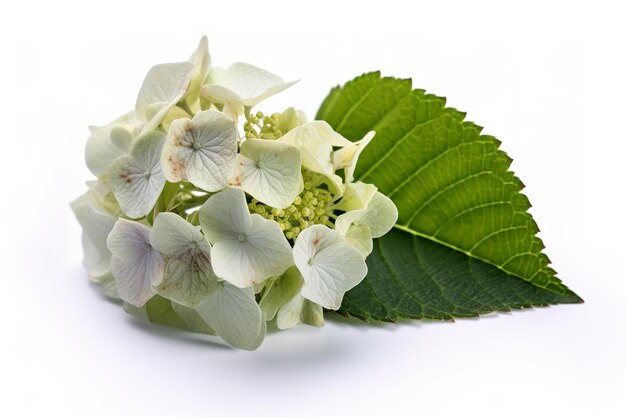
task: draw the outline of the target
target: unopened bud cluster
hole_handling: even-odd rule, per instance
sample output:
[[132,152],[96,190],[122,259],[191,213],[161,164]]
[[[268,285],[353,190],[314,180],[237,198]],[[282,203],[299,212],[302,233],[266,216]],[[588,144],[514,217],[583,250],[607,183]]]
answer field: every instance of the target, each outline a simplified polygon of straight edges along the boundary
[[255,114],[248,115],[244,126],[245,138],[268,139],[276,139],[280,137],[285,133],[280,130],[278,126],[281,117],[281,113],[274,113],[268,117],[264,113],[259,111]]

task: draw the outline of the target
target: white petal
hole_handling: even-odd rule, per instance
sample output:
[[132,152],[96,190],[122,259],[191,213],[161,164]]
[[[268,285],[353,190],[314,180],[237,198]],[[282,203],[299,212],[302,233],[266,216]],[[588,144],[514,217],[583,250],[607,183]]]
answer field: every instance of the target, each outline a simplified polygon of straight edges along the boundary
[[152,285],[161,281],[164,267],[164,262],[161,254],[150,245],[149,241],[150,229],[140,223],[119,219],[107,239],[109,249],[112,253],[112,272],[115,278],[119,297],[126,302],[137,307],[144,305],[154,294]]
[[211,266],[210,249],[209,244],[199,230],[176,214],[164,212],[157,216],[150,234],[150,244],[165,255],[166,263],[162,281],[155,285],[156,292],[162,296],[185,306],[194,307],[209,297],[215,290],[217,286],[217,279]]
[[248,233],[252,227],[252,220],[246,202],[245,195],[241,190],[231,189],[226,189],[209,197],[199,210],[199,222],[206,237],[211,244],[227,239],[237,238],[240,233]]
[[275,141],[256,139],[249,139],[242,144],[229,186],[239,187],[258,200],[272,207],[281,208],[289,207],[299,192],[300,185],[302,181],[301,168],[301,156],[297,148],[291,145]]
[[186,254],[191,250],[198,250],[206,252],[210,252],[210,248],[207,241],[199,230],[177,214],[169,212],[163,212],[158,214],[154,221],[153,227],[150,234],[150,244],[166,256],[178,256]]
[[197,113],[192,120],[186,119],[179,119],[172,122],[164,147],[162,155],[162,164],[166,179],[171,182],[178,182],[182,180],[187,180],[201,189],[212,192],[219,191],[226,186],[235,163],[237,152],[237,129],[233,121],[222,113],[216,111],[208,110]]
[[304,283],[301,294],[306,298],[319,304],[326,308],[336,310],[340,307],[344,293],[360,283],[367,273],[367,267],[359,251],[345,241],[338,232],[321,225],[314,225],[300,233],[294,245],[293,251],[295,262],[303,277]]
[[293,298],[278,311],[276,323],[279,329],[287,329],[295,326],[301,323],[309,324],[318,327],[322,327],[324,323],[323,312],[322,306],[304,298],[299,291]]
[[346,183],[351,183],[354,179],[354,173],[360,154],[373,138],[375,135],[375,131],[369,131],[364,138],[359,141],[355,142],[348,146],[346,146],[334,152],[333,157],[333,161],[334,169],[336,170],[344,168],[344,177]]
[[120,156],[126,154],[127,150],[118,142],[116,145],[112,139],[113,133],[116,128],[120,128],[126,130],[133,138],[138,132],[142,123],[135,117],[135,112],[130,112],[111,122],[104,126],[99,127],[95,126],[90,126],[90,130],[91,134],[87,142],[85,150],[85,158],[87,166],[92,173],[98,177],[106,173],[111,162]]
[[150,70],[144,80],[136,102],[136,112],[138,116],[144,120],[148,120],[148,108],[156,104],[163,104],[162,109],[150,121],[151,126],[147,130],[152,130],[160,124],[160,120],[155,120],[163,117],[167,112],[167,110],[182,98],[186,92],[192,75],[194,70],[194,64],[190,62],[180,62],[155,65]]
[[214,195],[209,198],[200,209],[199,220],[207,238],[213,246],[212,250],[213,268],[217,276],[241,288],[245,288],[257,284],[270,277],[282,274],[292,263],[292,257],[291,248],[280,228],[276,222],[265,219],[257,214],[249,215],[244,193],[240,190],[228,189]]
[[131,146],[130,155],[121,156],[112,163],[109,169],[109,182],[123,212],[130,218],[139,218],[148,214],[158,199],[165,184],[165,180],[161,166],[160,159],[165,137],[163,133],[155,131],[151,131],[141,135]]
[[85,253],[85,260],[86,266],[91,278],[96,280],[110,273],[110,269],[111,253],[107,246],[107,236],[113,228],[117,218],[100,205],[94,197],[92,192],[87,192],[70,204],[76,218],[83,229],[83,245]]
[[256,302],[252,288],[240,289],[225,282],[213,295],[195,309],[205,322],[213,329],[228,343],[232,346],[244,349],[253,350],[257,348],[263,340],[265,323],[260,310]]
[[212,68],[208,76],[208,83],[201,88],[201,94],[212,102],[221,103],[237,103],[247,107],[253,107],[265,99],[284,90],[292,85],[296,82],[284,82],[280,77],[267,71],[249,64],[239,62],[233,64],[226,69],[218,68]]

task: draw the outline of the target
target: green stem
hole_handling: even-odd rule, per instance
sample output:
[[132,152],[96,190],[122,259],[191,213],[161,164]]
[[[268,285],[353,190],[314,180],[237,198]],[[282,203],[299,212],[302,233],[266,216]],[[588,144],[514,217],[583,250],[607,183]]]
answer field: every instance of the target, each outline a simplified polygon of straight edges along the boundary
[[206,202],[206,200],[214,193],[207,193],[206,195],[198,196],[194,196],[190,198],[186,199],[182,201],[182,207],[186,210],[200,206]]
[[187,112],[189,116],[193,116],[193,112],[186,101],[187,100],[181,100],[178,104],[178,106],[186,112]]

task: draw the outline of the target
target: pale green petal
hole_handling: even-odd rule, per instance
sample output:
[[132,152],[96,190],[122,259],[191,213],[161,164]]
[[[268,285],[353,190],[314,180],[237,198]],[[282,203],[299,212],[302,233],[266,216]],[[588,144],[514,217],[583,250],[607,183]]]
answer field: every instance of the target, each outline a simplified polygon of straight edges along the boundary
[[[194,64],[190,62],[179,62],[156,65],[150,69],[144,80],[136,102],[136,112],[138,117],[148,121],[145,130],[152,130],[156,128],[170,108],[178,102],[185,94],[189,85],[194,69]],[[161,104],[160,110],[153,116],[149,117],[148,107]]]
[[360,182],[350,183],[345,185],[343,198],[338,203],[334,205],[334,209],[346,212],[366,208],[376,192],[377,191],[377,187],[373,185]]
[[382,193],[378,192],[374,186],[368,184],[358,183],[355,183],[346,185],[346,193],[341,201],[333,208],[346,211],[347,212],[337,217],[335,223],[335,229],[342,235],[347,236],[348,230],[351,226],[367,226],[370,230],[372,238],[377,238],[383,236],[393,227],[397,220],[398,216],[398,212],[394,203]]
[[212,192],[218,191],[226,187],[229,178],[234,166],[237,154],[237,142],[238,136],[237,129],[233,121],[221,112],[208,110],[197,113],[192,120],[186,119],[179,119],[172,122],[162,153],[162,163],[165,177],[169,182],[189,181],[194,185],[204,190]]
[[145,126],[149,126],[148,130],[152,130],[157,129],[159,123],[158,121],[164,118],[171,108],[172,104],[167,102],[157,102],[149,105],[146,110],[145,115],[148,122]]
[[335,221],[335,230],[343,236],[345,236],[349,228],[353,225],[361,225],[360,221],[364,216],[366,212],[366,209],[360,209],[354,210],[339,215]]
[[329,147],[342,147],[354,145],[353,143],[338,133],[334,131],[330,125],[324,121],[316,120],[304,124],[295,128],[279,139],[297,146],[302,146],[309,149],[314,149],[313,153],[316,157],[321,156],[327,164],[332,165],[332,161],[330,156],[327,151]]
[[137,119],[134,112],[130,112],[104,126],[89,126],[91,134],[87,142],[85,150],[85,158],[88,169],[96,176],[98,177],[106,173],[110,164],[118,157],[127,153],[127,151],[119,140],[113,141],[111,138],[119,136],[119,132],[113,132],[118,128],[125,129],[133,138],[137,135],[141,127],[142,122]]
[[144,319],[148,319],[148,316],[145,305],[141,307],[137,307],[131,304],[124,302],[122,306],[123,310],[128,314],[140,317]]
[[309,165],[320,167],[324,172],[319,173],[334,173],[332,158],[333,146],[345,146],[352,145],[352,143],[337,133],[325,121],[313,121],[297,127],[278,139],[281,142],[287,143],[302,149],[307,149],[314,161],[308,159],[303,157],[303,163],[306,169],[311,169]]
[[171,304],[172,308],[174,311],[191,331],[211,335],[216,335],[216,333],[213,329],[208,326],[195,309],[187,307],[172,301]]
[[359,141],[353,143],[338,150],[333,153],[333,161],[334,169],[337,170],[343,168],[345,181],[347,183],[351,183],[354,179],[354,173],[360,154],[373,138],[375,135],[375,131],[369,131],[364,138]]
[[168,299],[157,294],[147,302],[144,306],[148,318],[151,322],[163,325],[179,328],[186,328],[186,324],[173,309],[173,303]]
[[190,115],[184,110],[178,106],[172,106],[169,110],[163,119],[162,123],[163,129],[168,133],[172,123],[172,122],[178,119],[190,118]]
[[256,302],[252,288],[241,289],[227,283],[222,283],[211,297],[195,308],[202,319],[221,337],[232,346],[244,349],[253,350],[257,348],[263,340],[265,323],[260,309]]
[[83,249],[83,263],[89,275],[89,279],[93,282],[99,282],[104,279],[108,279],[107,277],[110,273],[111,256],[109,251],[92,242],[87,233],[83,230],[81,234],[81,241]]
[[248,287],[261,282],[269,277],[282,274],[292,263],[291,248],[280,228],[276,222],[265,219],[258,214],[250,215],[243,191],[235,189],[227,189],[212,196],[204,203],[199,212],[200,225],[212,246],[213,268],[217,276],[241,288]]
[[154,222],[150,235],[150,244],[166,256],[177,256],[182,255],[193,249],[209,252],[210,248],[207,241],[199,230],[177,214],[168,212],[163,212],[158,214]]
[[116,126],[110,130],[110,140],[116,147],[125,152],[129,152],[130,146],[132,142],[135,135],[125,128],[120,126]]
[[281,113],[278,122],[277,127],[279,131],[283,132],[287,132],[299,126],[306,124],[308,120],[304,112],[300,110],[297,110],[292,107],[290,107]]
[[76,218],[83,229],[83,246],[85,253],[84,262],[92,280],[96,280],[110,273],[110,269],[111,253],[107,246],[107,236],[113,228],[117,218],[98,203],[91,192],[87,192],[70,204]]
[[372,252],[373,248],[373,241],[370,229],[368,226],[361,225],[357,225],[353,224],[342,235],[348,243],[359,251],[364,259]]
[[342,179],[334,173],[334,168],[332,159],[333,149],[334,146],[348,146],[353,144],[337,133],[324,121],[313,121],[295,128],[277,140],[280,142],[287,143],[298,148],[302,155],[302,163],[303,167],[313,172],[321,174],[327,177],[329,185],[334,193],[340,195],[343,193]]
[[165,184],[165,179],[161,166],[161,153],[165,139],[165,134],[155,131],[151,131],[143,134],[133,142],[130,151],[130,155],[121,156],[112,163],[109,169],[109,182],[116,198],[123,212],[130,218],[141,218],[149,213],[158,199]]
[[112,191],[108,183],[108,179],[106,175],[104,175],[95,180],[86,181],[86,185],[87,185],[92,196],[98,203],[104,207],[106,207],[105,201],[109,198]]
[[102,257],[102,253],[89,239],[83,231],[82,237],[82,241],[84,253],[84,263],[87,269],[90,274],[89,278],[91,282],[97,283],[100,287],[101,291],[107,296],[114,299],[119,299],[114,277],[110,271],[110,258],[104,267],[105,269],[92,269],[93,266],[98,264]]
[[261,202],[272,207],[281,208],[289,207],[297,195],[302,182],[300,153],[296,147],[285,143],[259,139],[248,139],[242,144],[229,186],[240,188]]
[[183,255],[166,257],[165,269],[162,281],[155,288],[156,292],[162,296],[183,305],[190,307],[194,307],[201,303],[214,293],[218,284],[217,278],[213,272],[208,252],[201,251],[191,252]]
[[267,324],[265,320],[262,320],[261,324],[261,328],[254,342],[250,345],[249,350],[253,351],[260,347],[264,340],[265,336],[267,332]]
[[301,292],[304,297],[329,309],[336,310],[340,307],[344,293],[359,284],[367,273],[367,267],[363,258],[359,251],[346,242],[339,233],[322,225],[314,225],[300,233],[294,245],[293,251],[295,263],[303,277],[304,283]]
[[180,216],[174,213],[168,212],[162,212],[157,215],[150,236],[150,243],[162,253],[168,256],[179,256],[185,254],[191,250],[197,250],[206,252],[210,252],[210,246],[198,228],[193,226]]
[[208,48],[208,40],[206,36],[203,36],[200,41],[197,48],[191,56],[190,55],[189,61],[194,64],[194,68],[188,90],[188,94],[193,94],[197,93],[203,80],[206,76],[211,65],[211,57]]
[[152,285],[160,282],[163,276],[164,262],[162,255],[149,244],[150,229],[142,224],[119,218],[107,239],[108,247],[112,254],[111,269],[116,282],[119,297],[126,302],[138,307],[144,305],[154,294]]
[[234,102],[232,103],[226,103],[223,105],[222,112],[226,115],[237,124],[238,122],[238,117],[245,113],[245,107],[239,103]]
[[382,236],[388,232],[393,227],[397,220],[398,216],[398,212],[394,203],[386,196],[380,192],[376,192],[366,209],[364,215],[356,222],[369,227],[373,238],[377,238]]
[[323,311],[322,306],[304,298],[299,291],[293,298],[278,311],[276,322],[278,328],[284,330],[295,326],[301,323],[307,324],[318,327],[322,327],[324,323]]
[[117,289],[116,282],[112,274],[110,272],[105,275],[101,276],[96,280],[93,281],[96,282],[100,285],[101,290],[105,296],[118,300],[120,299]]
[[150,244],[165,255],[166,263],[162,281],[155,286],[156,292],[164,297],[183,305],[190,307],[194,307],[211,295],[215,291],[217,284],[217,279],[211,266],[210,246],[200,231],[176,214],[172,213],[160,213],[156,218],[150,234]]
[[281,276],[272,280],[265,290],[259,304],[261,310],[266,321],[270,321],[274,319],[278,310],[294,297],[301,287],[303,282],[301,275],[296,267],[292,266]]
[[248,107],[253,107],[265,99],[284,90],[296,82],[284,82],[280,77],[267,71],[249,64],[237,62],[225,69],[215,67],[210,70],[207,79],[207,83],[201,89],[201,94],[210,101],[217,103],[236,103]]

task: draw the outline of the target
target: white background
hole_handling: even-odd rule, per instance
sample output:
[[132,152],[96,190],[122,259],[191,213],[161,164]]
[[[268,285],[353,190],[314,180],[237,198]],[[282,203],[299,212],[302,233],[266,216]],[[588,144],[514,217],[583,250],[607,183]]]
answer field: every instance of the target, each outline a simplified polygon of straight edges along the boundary
[[[6,2],[2,7],[2,101],[1,206],[1,274],[0,411],[1,415],[135,416],[196,415],[321,416],[576,415],[617,416],[626,414],[626,280],[624,262],[624,130],[626,82],[624,11],[606,2],[403,2],[388,0],[376,2],[157,1],[127,2]],[[523,179],[548,252],[561,278],[586,300],[585,304],[538,309],[447,323],[415,322],[369,326],[332,318],[323,329],[304,327],[270,335],[257,352],[237,351],[133,319],[89,284],[81,262],[80,232],[67,203],[85,190],[84,181],[90,177],[82,159],[89,124],[102,124],[131,109],[145,73],[153,64],[186,59],[204,33],[208,35],[214,64],[224,66],[240,59],[301,82],[259,107],[270,112],[292,105],[304,109],[311,118],[330,87],[377,68],[387,75],[413,78],[415,86],[449,98],[448,102],[503,141],[502,147],[515,160],[511,168]]]

